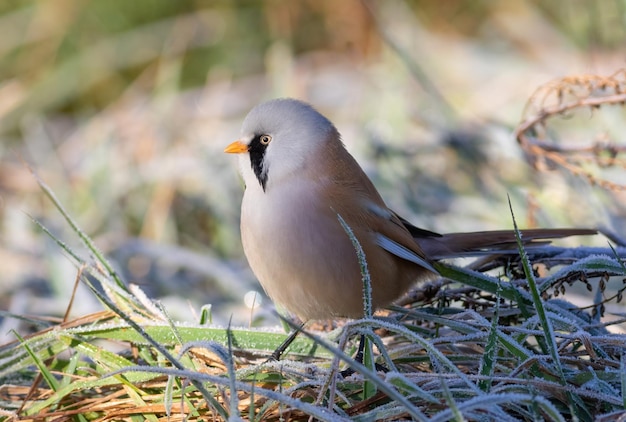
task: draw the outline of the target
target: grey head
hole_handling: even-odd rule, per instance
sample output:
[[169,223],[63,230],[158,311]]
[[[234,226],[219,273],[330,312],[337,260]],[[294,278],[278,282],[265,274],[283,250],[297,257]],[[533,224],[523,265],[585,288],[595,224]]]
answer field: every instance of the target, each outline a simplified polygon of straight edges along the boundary
[[244,175],[244,181],[248,184],[252,182],[245,176],[252,170],[257,181],[264,191],[277,182],[306,167],[317,154],[323,153],[323,145],[328,142],[340,142],[337,131],[331,122],[307,103],[293,99],[283,98],[271,100],[260,104],[251,110],[245,119],[242,126],[240,141],[248,145],[248,154],[242,154],[241,170]]

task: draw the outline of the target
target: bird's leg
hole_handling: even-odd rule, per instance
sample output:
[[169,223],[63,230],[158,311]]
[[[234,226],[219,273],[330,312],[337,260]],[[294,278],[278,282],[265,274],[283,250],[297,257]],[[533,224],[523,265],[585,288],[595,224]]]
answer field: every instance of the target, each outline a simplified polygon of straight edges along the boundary
[[[364,357],[365,341],[366,339],[364,334],[361,334],[358,348],[354,360],[359,363],[364,365]],[[339,373],[345,378],[355,373],[355,369],[349,367]],[[375,363],[374,367],[376,371],[387,372],[390,370],[381,364]]]
[[282,343],[275,349],[268,359],[268,361],[279,361],[283,354],[286,350],[293,342],[302,329],[306,323],[302,323],[298,328],[292,330]]
[[[358,348],[354,360],[359,363],[363,364],[364,357],[365,339],[365,335],[361,334]],[[345,378],[350,376],[355,373],[355,369],[349,367],[339,373]]]
[[361,333],[359,344],[356,355],[355,356],[355,361],[361,364],[363,364],[364,357],[365,339],[365,335]]

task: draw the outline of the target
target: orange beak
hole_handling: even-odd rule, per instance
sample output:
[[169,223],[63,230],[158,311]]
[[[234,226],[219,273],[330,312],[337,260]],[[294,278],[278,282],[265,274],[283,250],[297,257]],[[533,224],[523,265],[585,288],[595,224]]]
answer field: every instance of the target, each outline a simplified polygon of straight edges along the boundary
[[244,153],[249,151],[249,146],[239,140],[237,140],[228,145],[224,150],[225,153]]

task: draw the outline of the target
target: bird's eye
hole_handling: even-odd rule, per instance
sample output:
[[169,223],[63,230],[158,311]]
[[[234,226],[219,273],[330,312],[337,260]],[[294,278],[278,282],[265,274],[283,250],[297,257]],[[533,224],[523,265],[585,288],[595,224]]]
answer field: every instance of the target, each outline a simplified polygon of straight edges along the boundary
[[267,135],[261,135],[259,139],[261,144],[264,145],[268,145],[272,139],[271,136]]

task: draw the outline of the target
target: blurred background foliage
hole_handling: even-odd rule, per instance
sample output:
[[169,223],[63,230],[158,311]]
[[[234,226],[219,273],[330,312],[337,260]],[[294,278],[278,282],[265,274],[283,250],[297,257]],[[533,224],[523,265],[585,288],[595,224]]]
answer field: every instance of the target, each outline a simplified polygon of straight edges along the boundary
[[[48,200],[44,198],[22,161],[28,162],[56,194],[85,231],[114,262],[127,281],[137,283],[152,296],[164,300],[176,318],[191,319],[202,304],[213,303],[216,321],[247,322],[252,313],[242,306],[244,293],[258,288],[243,259],[238,232],[238,211],[242,188],[233,158],[222,154],[223,147],[236,138],[242,118],[257,102],[282,95],[309,101],[338,125],[345,141],[393,208],[417,224],[439,231],[474,230],[512,227],[505,196],[511,194],[518,219],[528,226],[610,226],[618,231],[624,228],[623,194],[602,192],[560,172],[536,173],[528,166],[511,135],[529,97],[538,86],[558,77],[579,73],[610,74],[624,66],[626,32],[626,3],[620,0],[592,1],[416,1],[300,0],[240,1],[98,0],[4,0],[0,8],[0,309],[21,314],[62,315],[77,271],[29,219],[35,217],[73,246],[79,244]],[[80,288],[74,314],[86,313],[100,308],[90,294]],[[617,118],[600,122],[618,132],[625,128],[621,109]],[[5,335],[15,320],[3,319],[0,335]],[[260,321],[267,312],[260,309],[253,317]]]

